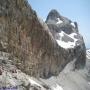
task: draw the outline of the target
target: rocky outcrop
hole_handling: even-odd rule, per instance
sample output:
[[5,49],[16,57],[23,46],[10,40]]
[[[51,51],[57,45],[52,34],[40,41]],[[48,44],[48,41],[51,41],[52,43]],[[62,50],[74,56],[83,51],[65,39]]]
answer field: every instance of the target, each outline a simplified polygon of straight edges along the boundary
[[[36,12],[32,10],[31,6],[28,4],[27,0],[3,0],[1,1],[0,2],[0,50],[3,51],[11,53],[10,59],[12,59],[14,64],[21,70],[26,73],[32,76],[46,78],[50,77],[52,75],[58,75],[59,73],[64,67],[67,63],[74,59],[76,59],[76,63],[75,67],[78,68],[79,68],[85,65],[85,46],[81,35],[78,34],[77,27],[76,28],[77,22],[75,26],[70,25],[71,22],[72,21],[66,18],[61,16],[61,17],[55,16],[55,18],[57,17],[59,18],[55,21],[56,20],[52,20],[50,13],[46,21],[47,24],[46,24],[37,17]],[[75,33],[74,38],[79,40],[74,44],[78,44],[68,48],[64,48],[58,44],[57,38],[60,38],[59,34],[58,36],[59,31],[63,31],[65,33],[65,37],[67,37],[62,39],[67,42],[68,42],[68,40],[73,43],[73,39],[68,36],[70,34]],[[65,23],[59,24],[61,23],[56,21],[59,20],[60,19]],[[53,21],[48,22],[49,19]],[[56,22],[52,23],[50,22],[54,21]],[[52,16],[54,19],[53,13]],[[57,23],[58,25],[55,24]]]

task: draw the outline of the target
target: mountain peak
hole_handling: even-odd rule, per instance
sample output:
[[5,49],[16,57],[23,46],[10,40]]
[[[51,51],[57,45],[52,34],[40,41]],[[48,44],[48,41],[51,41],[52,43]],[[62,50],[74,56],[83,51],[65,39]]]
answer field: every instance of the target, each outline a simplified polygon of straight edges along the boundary
[[49,13],[46,20],[46,23],[52,24],[56,24],[67,23],[72,23],[70,22],[72,21],[67,18],[62,16],[56,9],[52,9]]
[[52,22],[56,23],[59,18],[61,18],[59,12],[57,10],[53,9],[52,9],[49,13],[46,20],[46,24],[48,22]]
[[59,13],[56,9],[52,9],[49,13],[47,19],[49,18],[53,19],[51,18],[60,18],[60,14]]

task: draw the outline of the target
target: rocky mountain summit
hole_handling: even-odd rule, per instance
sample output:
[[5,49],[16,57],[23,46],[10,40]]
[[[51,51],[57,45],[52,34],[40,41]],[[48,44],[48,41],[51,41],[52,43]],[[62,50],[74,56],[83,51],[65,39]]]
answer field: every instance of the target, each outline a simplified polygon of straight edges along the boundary
[[[77,66],[76,64],[76,68],[80,67],[80,65],[77,65],[82,63],[82,67],[85,63],[85,47],[84,43],[83,38],[80,34],[78,29],[78,25],[77,22],[73,22],[67,18],[60,15],[59,12],[58,12],[55,10],[51,10],[48,15],[46,21],[47,24],[50,30],[50,31],[52,34],[58,45],[64,49],[70,50],[73,52],[68,52],[67,55],[69,54],[72,56],[68,59],[70,60],[71,57],[73,61],[72,55],[73,56],[74,55],[75,57],[73,58],[77,58],[76,62]],[[83,59],[82,57],[83,55]],[[63,51],[64,53],[64,50]]]
[[4,51],[5,52],[10,53],[9,59],[11,59],[16,67],[27,74],[31,76],[37,77],[48,78],[54,75],[58,75],[63,69],[66,65],[68,63],[71,61],[75,60],[75,69],[83,68],[85,66],[86,56],[86,51],[84,42],[82,37],[79,33],[78,28],[78,26],[76,22],[73,23],[72,21],[67,18],[60,15],[59,14],[56,10],[52,10],[49,14],[46,20],[46,22],[41,21],[38,17],[36,13],[31,7],[28,3],[27,0],[3,0],[1,1],[0,2],[0,51]]

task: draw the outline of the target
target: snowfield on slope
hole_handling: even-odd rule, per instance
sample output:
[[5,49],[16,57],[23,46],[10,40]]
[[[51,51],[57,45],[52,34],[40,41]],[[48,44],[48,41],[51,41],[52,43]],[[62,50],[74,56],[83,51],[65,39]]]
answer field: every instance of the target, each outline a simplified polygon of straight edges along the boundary
[[86,56],[89,60],[90,58],[90,50],[89,48],[86,52]]
[[61,21],[60,18],[57,18],[57,23],[55,24],[59,24],[63,23],[62,19]]
[[[72,33],[69,35],[65,33],[64,33],[62,30],[60,34],[59,32],[59,36],[60,38],[56,40],[59,46],[60,46],[66,49],[69,48],[74,48],[76,46],[76,42],[79,40],[77,39],[73,36],[78,35],[76,33]],[[70,38],[73,39],[73,43],[72,41],[68,41],[66,42],[61,39],[65,36],[65,35]]]

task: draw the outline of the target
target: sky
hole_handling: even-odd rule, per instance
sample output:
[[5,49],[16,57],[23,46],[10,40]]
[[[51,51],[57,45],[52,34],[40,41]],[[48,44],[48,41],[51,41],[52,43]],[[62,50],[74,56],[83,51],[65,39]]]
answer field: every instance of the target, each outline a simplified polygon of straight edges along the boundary
[[78,24],[79,28],[79,32],[83,35],[85,43],[87,48],[90,48],[90,30],[89,32],[90,28],[90,0],[28,0],[28,1],[32,7],[37,13],[37,15],[43,19],[44,20],[45,20],[47,16],[50,11],[50,10],[55,9],[62,15],[72,20],[72,21],[76,21]]

